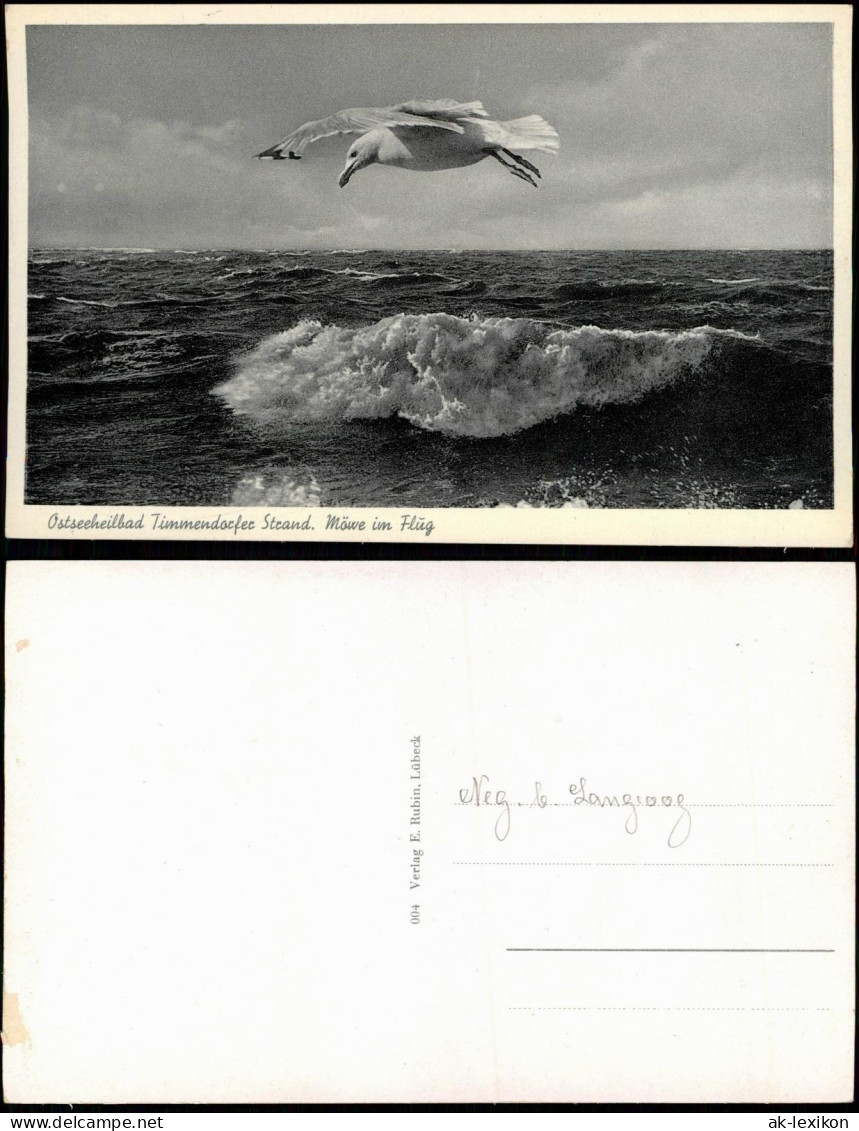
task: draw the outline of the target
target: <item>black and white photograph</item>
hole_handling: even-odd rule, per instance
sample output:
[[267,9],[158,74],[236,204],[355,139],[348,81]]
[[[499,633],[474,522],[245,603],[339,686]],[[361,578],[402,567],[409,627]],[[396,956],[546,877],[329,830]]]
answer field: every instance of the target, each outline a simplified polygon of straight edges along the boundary
[[30,22],[25,29],[27,123],[26,372],[12,377],[24,389],[22,504],[70,514],[94,508],[165,514],[172,508],[236,508],[252,516],[331,514],[382,514],[407,515],[416,535],[424,513],[538,511],[757,512],[826,512],[836,508],[835,276],[850,270],[835,241],[836,161],[833,103],[834,8],[742,23],[731,4],[689,23],[675,5],[671,22],[595,22],[566,7],[574,22],[440,22],[296,23],[282,5],[283,22],[214,24],[193,4],[181,24],[160,24],[155,6],[144,23]]

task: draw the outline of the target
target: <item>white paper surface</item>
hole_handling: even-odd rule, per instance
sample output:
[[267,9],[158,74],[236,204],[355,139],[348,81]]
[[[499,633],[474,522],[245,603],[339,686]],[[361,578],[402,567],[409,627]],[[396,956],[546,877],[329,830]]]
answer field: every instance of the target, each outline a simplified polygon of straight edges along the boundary
[[17,562],[9,568],[5,1099],[14,1102],[345,1102],[349,1101],[820,1102],[850,1099],[853,1061],[853,573],[847,564],[59,563]]

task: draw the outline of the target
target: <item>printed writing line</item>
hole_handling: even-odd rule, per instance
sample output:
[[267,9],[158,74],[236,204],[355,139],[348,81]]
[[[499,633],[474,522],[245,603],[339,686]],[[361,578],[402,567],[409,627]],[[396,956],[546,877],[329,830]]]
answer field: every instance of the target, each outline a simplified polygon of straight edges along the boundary
[[682,953],[803,953],[825,954],[834,953],[834,949],[824,948],[684,948],[676,947],[654,948],[604,948],[562,947],[508,947],[506,952],[517,953]]

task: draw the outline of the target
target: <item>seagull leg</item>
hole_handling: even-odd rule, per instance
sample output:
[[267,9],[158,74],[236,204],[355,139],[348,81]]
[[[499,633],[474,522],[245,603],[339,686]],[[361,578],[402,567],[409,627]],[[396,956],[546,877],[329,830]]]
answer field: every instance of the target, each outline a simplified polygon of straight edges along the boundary
[[484,151],[494,158],[506,169],[512,174],[526,181],[534,187],[539,187],[536,181],[531,177],[529,173],[525,172],[514,165],[509,164],[502,159],[497,150],[493,149],[488,149]]
[[506,149],[502,149],[502,152],[520,165],[534,174],[539,178],[541,178],[541,174],[538,168],[520,155],[518,155]]
[[533,179],[529,173],[514,167],[508,167],[511,173],[535,187],[539,187],[538,183]]

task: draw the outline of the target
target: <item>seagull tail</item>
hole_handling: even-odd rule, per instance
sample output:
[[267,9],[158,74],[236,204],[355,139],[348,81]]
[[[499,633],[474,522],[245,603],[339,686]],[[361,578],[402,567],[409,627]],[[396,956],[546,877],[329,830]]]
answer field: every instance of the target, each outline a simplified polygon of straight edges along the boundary
[[525,117],[499,123],[502,127],[511,137],[510,145],[544,152],[553,155],[557,154],[559,147],[559,138],[556,130],[539,115],[530,115]]

